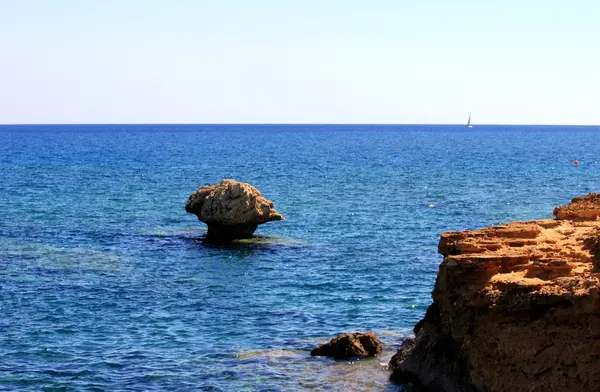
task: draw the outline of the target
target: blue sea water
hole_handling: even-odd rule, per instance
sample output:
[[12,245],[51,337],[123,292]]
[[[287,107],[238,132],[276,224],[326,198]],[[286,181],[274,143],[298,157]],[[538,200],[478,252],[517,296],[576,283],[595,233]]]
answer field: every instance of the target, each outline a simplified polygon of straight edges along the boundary
[[[550,218],[554,206],[568,203],[570,198],[600,189],[600,128],[555,126],[438,126],[416,125],[24,125],[0,127],[0,390],[49,391],[263,391],[327,390],[332,391],[393,391],[401,389],[388,382],[387,360],[427,309],[441,256],[437,255],[437,240],[442,231],[472,229],[508,221]],[[202,185],[219,182],[223,178],[232,178],[255,185],[287,219],[260,226],[255,240],[224,246],[209,246],[198,241],[206,227],[183,209],[188,196]],[[381,358],[345,361],[309,357],[310,349],[343,331],[375,331],[384,342],[385,352]]]

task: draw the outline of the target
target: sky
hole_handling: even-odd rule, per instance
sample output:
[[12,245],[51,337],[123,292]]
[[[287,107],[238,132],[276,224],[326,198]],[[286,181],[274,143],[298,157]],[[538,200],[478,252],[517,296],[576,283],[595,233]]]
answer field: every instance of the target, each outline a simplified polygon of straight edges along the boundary
[[470,0],[217,0],[0,0],[0,124],[65,123],[312,123],[461,124],[472,111],[473,124],[600,124],[600,2],[593,0]]

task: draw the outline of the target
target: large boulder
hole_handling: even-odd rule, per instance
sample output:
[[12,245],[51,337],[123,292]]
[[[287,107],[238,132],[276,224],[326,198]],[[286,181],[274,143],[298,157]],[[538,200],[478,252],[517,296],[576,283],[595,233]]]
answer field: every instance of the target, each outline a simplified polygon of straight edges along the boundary
[[286,219],[275,210],[273,202],[264,198],[257,189],[248,184],[229,179],[223,179],[220,184],[204,186],[198,189],[195,193],[191,194],[184,209],[189,213],[195,214],[199,220],[207,224],[208,228],[207,240],[218,242],[225,242],[237,239],[248,238],[252,236],[258,225],[266,222]]
[[346,359],[356,357],[372,357],[381,353],[383,348],[381,343],[372,331],[365,334],[361,333],[344,333],[333,339],[331,341],[316,348],[311,351],[311,356],[324,356],[333,357],[336,359]]

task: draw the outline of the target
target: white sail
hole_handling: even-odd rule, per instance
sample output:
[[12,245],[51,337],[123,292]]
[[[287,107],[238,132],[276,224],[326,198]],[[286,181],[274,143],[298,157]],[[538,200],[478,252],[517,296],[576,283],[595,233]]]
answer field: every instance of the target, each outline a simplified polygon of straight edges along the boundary
[[470,128],[472,128],[471,121],[471,111],[469,114],[467,125],[466,123],[465,127]]

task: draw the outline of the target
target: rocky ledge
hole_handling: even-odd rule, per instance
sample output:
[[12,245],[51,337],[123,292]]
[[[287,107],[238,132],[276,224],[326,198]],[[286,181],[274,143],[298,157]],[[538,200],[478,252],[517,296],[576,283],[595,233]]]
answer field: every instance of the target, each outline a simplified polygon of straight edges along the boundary
[[199,220],[207,224],[208,230],[206,240],[214,242],[223,242],[252,237],[258,225],[271,221],[286,219],[275,210],[273,202],[264,198],[257,189],[249,184],[229,179],[223,179],[220,184],[204,186],[198,189],[195,193],[191,194],[184,209],[189,213],[195,214]]
[[425,391],[571,391],[600,391],[600,297],[599,293],[600,263],[600,195],[591,194],[573,199],[570,205],[554,209],[556,219],[514,223],[472,231],[442,233],[438,248],[443,257],[433,293],[433,301],[424,318],[415,327],[415,339],[406,341],[390,363],[393,381],[411,383]]

